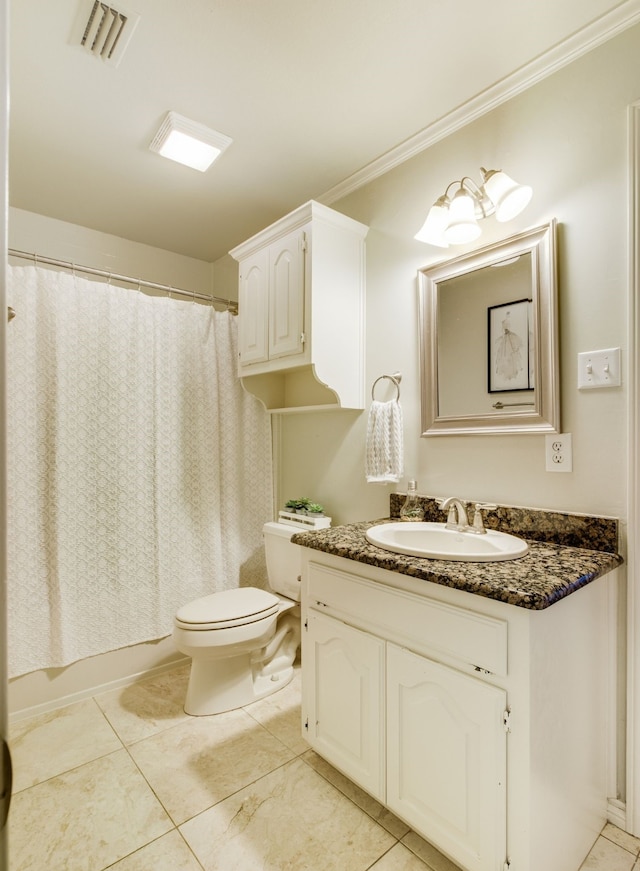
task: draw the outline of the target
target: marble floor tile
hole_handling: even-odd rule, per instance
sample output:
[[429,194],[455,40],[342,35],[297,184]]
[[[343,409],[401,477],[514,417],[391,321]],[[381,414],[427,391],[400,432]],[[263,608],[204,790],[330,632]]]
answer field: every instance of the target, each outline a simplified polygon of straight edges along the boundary
[[433,845],[426,841],[413,831],[411,831],[400,840],[404,845],[427,865],[427,867],[433,871],[461,871],[460,867],[440,853]]
[[631,835],[608,823],[602,831],[601,836],[610,840],[632,853],[637,857],[640,853],[640,839]]
[[607,838],[600,836],[582,865],[580,871],[634,871],[636,856]]
[[122,748],[122,744],[92,698],[59,709],[16,722],[10,728],[10,744],[14,773],[13,792],[17,792]]
[[299,667],[295,669],[293,680],[285,688],[263,699],[246,706],[244,710],[253,717],[288,747],[297,755],[306,751],[309,745],[301,735],[301,707],[300,703],[301,689],[301,676]]
[[190,669],[190,663],[126,687],[97,695],[95,699],[121,740],[127,745],[148,737],[188,719],[183,709]]
[[394,844],[394,838],[301,760],[296,759],[187,822],[181,828],[182,833],[206,871],[339,871],[365,871]]
[[[14,792],[10,816],[10,871],[200,871],[403,871],[459,871],[458,867],[309,748],[300,733],[300,671],[286,688],[241,710],[199,719],[183,713],[189,669],[188,664],[121,690],[112,691],[53,712],[16,722],[10,727],[14,768]],[[579,871],[640,871],[640,841],[608,823]]]
[[156,840],[109,867],[108,871],[202,871],[202,867],[196,859],[179,832],[174,830]]
[[14,871],[95,871],[102,869],[170,830],[172,823],[125,750],[121,749],[21,792],[13,797],[9,819],[10,869]]
[[403,845],[398,843],[375,863],[371,868],[371,871],[432,871],[431,867],[422,862],[418,857]]
[[242,709],[207,717],[190,717],[187,721],[132,745],[128,750],[175,823],[181,823],[290,760],[295,755]]
[[307,750],[302,759],[365,812],[392,834],[395,838],[400,839],[410,831],[410,827],[400,820],[390,811],[356,785],[312,750]]

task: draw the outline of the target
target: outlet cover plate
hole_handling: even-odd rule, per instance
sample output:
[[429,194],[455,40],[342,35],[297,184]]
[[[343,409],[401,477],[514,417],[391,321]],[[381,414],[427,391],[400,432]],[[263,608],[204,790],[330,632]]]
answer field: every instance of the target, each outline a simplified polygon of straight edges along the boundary
[[620,362],[620,348],[614,348],[590,352],[578,353],[578,389],[586,389],[616,387],[621,385]]
[[546,471],[553,472],[572,472],[572,435],[569,433],[561,434],[547,434],[545,437],[545,449]]

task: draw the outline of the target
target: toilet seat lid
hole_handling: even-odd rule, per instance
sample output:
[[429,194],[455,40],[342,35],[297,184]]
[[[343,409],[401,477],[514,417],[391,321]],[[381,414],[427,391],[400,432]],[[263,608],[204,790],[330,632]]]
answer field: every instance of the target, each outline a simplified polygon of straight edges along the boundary
[[279,599],[267,590],[249,587],[222,591],[197,599],[181,607],[176,614],[176,622],[186,628],[203,630],[229,628],[253,622],[277,614],[279,607]]

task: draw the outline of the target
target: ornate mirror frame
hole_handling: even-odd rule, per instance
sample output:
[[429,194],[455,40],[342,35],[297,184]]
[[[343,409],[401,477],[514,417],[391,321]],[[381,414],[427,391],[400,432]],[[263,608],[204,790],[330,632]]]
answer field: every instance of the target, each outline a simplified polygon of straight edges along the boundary
[[[556,245],[556,219],[547,224],[436,265],[419,270],[420,379],[421,385],[421,436],[510,433],[547,433],[560,432]],[[446,416],[439,413],[438,345],[439,331],[438,318],[440,294],[446,292],[445,283],[452,279],[471,275],[478,270],[512,261],[527,253],[531,255],[531,286],[525,293],[530,294],[533,325],[534,349],[532,358],[533,402],[521,406],[514,401],[512,409],[507,410],[509,403],[496,403],[497,408],[489,403],[487,412]],[[460,348],[460,364],[471,368],[476,364],[465,356],[465,348]],[[478,325],[478,329],[487,329],[484,323]],[[522,298],[516,291],[513,298]]]

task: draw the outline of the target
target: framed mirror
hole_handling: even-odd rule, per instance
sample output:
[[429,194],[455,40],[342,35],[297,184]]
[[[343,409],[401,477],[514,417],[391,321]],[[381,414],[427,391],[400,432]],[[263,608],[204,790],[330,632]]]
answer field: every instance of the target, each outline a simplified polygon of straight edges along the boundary
[[423,436],[499,433],[551,433],[560,431],[556,256],[556,221],[419,271],[421,408]]

